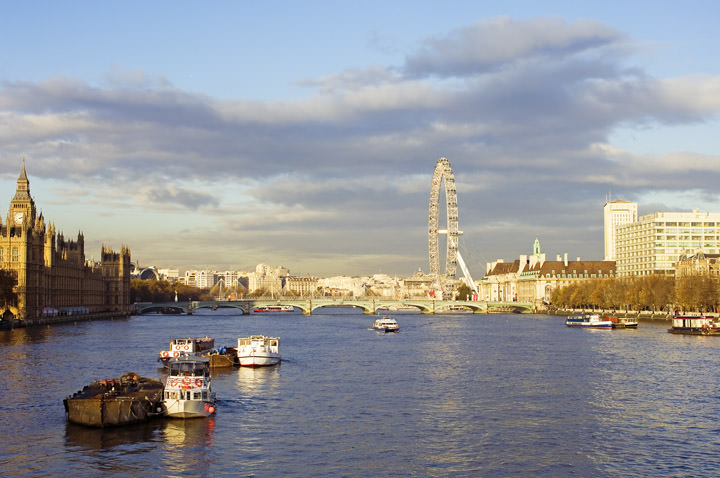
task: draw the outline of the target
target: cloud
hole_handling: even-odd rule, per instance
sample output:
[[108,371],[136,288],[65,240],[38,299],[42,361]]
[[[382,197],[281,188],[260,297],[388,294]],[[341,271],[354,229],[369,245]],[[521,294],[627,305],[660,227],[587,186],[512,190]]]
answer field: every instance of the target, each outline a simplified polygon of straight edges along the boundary
[[[700,191],[694,198],[710,198],[720,178],[717,155],[702,155],[688,151],[668,151],[659,155],[630,153],[607,140],[617,128],[712,122],[720,110],[720,78],[705,74],[656,79],[629,62],[637,47],[624,33],[597,21],[544,18],[522,20],[498,16],[425,40],[398,65],[357,65],[320,78],[299,80],[313,91],[308,97],[293,101],[225,100],[176,88],[166,78],[139,70],[113,70],[103,87],[68,78],[0,83],[0,174],[16,178],[21,154],[26,152],[30,177],[65,185],[68,192],[80,185],[102,185],[101,191],[92,191],[96,211],[121,205],[149,218],[141,230],[162,226],[164,237],[183,237],[177,253],[189,264],[204,263],[205,241],[236,248],[226,258],[227,264],[273,263],[273,253],[296,272],[370,273],[391,262],[398,273],[411,273],[426,264],[428,195],[435,162],[441,155],[450,158],[456,177],[463,241],[476,258],[513,257],[528,250],[537,234],[549,249],[589,258],[602,256],[601,208],[608,191],[624,199],[640,198],[654,190],[679,190],[691,184]],[[159,243],[130,236],[123,239],[149,262],[155,253],[166,261],[169,251],[155,252]],[[317,258],[315,270],[296,270],[293,258],[305,267]],[[205,262],[224,263],[221,251]],[[98,229],[105,239],[110,229],[98,221]]]
[[419,51],[407,56],[404,70],[409,76],[421,77],[433,75],[441,77],[468,76],[495,70],[512,68],[520,63],[549,60],[553,62],[564,61],[571,57],[595,54],[610,47],[616,50],[625,40],[625,35],[610,27],[597,21],[581,20],[569,23],[560,18],[541,18],[526,20],[518,20],[507,17],[497,17],[482,20],[471,26],[458,29],[444,36],[426,39]]

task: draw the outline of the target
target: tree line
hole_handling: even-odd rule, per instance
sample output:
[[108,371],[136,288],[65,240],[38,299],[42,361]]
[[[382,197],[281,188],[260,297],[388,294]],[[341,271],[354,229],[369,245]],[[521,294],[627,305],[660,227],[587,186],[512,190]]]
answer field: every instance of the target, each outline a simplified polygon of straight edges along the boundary
[[704,312],[717,312],[720,301],[720,279],[709,276],[690,276],[676,279],[670,276],[651,275],[638,277],[592,279],[571,284],[553,291],[551,297],[551,307],[558,308],[621,310],[650,311],[671,313],[676,310]]
[[213,300],[209,289],[189,286],[179,282],[171,282],[163,280],[153,280],[131,279],[130,286],[130,302],[171,302],[175,300],[176,292],[178,300],[184,302],[194,300]]

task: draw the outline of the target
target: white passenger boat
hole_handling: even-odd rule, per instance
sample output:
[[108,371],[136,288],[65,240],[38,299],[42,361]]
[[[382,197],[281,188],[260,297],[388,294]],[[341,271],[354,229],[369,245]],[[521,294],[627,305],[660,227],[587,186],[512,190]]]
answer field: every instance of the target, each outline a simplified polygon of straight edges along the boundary
[[252,367],[269,366],[277,364],[281,362],[281,356],[279,352],[279,338],[275,337],[267,337],[263,335],[253,335],[253,336],[242,338],[238,338],[237,350],[237,354],[239,365]]
[[202,338],[197,338],[176,338],[171,340],[169,344],[169,350],[164,350],[159,353],[158,361],[167,366],[168,361],[172,358],[176,358],[185,355],[201,355],[209,353],[215,348],[215,342],[213,338],[206,337]]
[[170,373],[165,382],[164,395],[164,401],[167,417],[186,418],[207,417],[215,413],[215,394],[212,390],[210,372],[210,359],[205,357],[189,356],[182,356],[168,360],[168,365],[170,369]]
[[399,331],[399,326],[397,322],[394,318],[388,316],[384,316],[381,318],[376,319],[373,325],[373,329],[385,332],[395,332]]
[[597,314],[581,314],[583,315],[569,316],[566,320],[566,325],[569,327],[596,328],[606,328],[611,329],[613,325],[613,321],[602,318]]
[[268,306],[260,306],[253,308],[253,312],[257,313],[278,312],[294,312],[294,307],[290,305],[270,305]]

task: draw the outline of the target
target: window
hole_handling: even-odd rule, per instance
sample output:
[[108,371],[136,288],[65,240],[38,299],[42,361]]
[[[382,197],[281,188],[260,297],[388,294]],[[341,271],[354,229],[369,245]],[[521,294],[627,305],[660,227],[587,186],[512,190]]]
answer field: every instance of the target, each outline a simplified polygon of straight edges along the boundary
[[19,260],[19,252],[17,247],[13,247],[12,250],[12,261],[14,262],[18,262]]
[[0,247],[0,262],[4,261],[4,249]]

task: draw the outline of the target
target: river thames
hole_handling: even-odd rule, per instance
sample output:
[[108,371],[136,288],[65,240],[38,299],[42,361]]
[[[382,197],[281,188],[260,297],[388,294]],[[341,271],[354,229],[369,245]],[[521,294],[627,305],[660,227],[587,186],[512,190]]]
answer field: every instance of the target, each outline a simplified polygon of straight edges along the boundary
[[[377,476],[662,477],[715,476],[720,474],[720,393],[718,389],[720,338],[667,334],[668,323],[642,322],[637,330],[584,330],[565,327],[563,317],[535,315],[441,315],[395,314],[402,330],[396,334],[381,334],[370,329],[374,317],[344,309],[325,310],[309,317],[298,314],[236,315],[223,309],[191,316],[147,315],[115,320],[0,331],[2,382],[0,389],[0,476],[286,476],[373,477]],[[158,419],[143,425],[101,430],[67,424],[61,399],[96,379],[117,377],[128,371],[160,379],[157,356],[173,337],[212,336],[218,345],[233,345],[239,337],[253,334],[280,336],[283,363],[275,368],[213,370],[213,385],[219,399],[214,418],[188,420]]]

